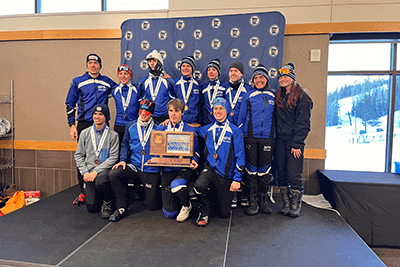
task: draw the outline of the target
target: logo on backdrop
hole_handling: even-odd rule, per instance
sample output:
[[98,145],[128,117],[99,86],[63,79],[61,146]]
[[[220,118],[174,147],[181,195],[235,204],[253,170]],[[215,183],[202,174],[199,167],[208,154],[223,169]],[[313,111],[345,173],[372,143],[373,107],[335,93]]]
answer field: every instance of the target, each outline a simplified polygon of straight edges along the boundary
[[126,51],[124,56],[126,60],[130,60],[132,57],[132,52],[130,51]]
[[272,57],[276,57],[278,54],[278,48],[276,46],[272,46],[269,50],[269,55]]
[[197,71],[194,72],[194,77],[200,80],[201,80],[202,77],[202,73],[201,72],[197,70]]
[[221,41],[218,39],[213,39],[211,43],[211,47],[216,50],[218,50],[221,46]]
[[240,29],[238,28],[232,28],[230,32],[231,37],[234,38],[238,38],[240,35]]
[[251,37],[249,41],[249,45],[254,48],[259,46],[260,44],[260,39],[256,36],[252,36],[254,37]]
[[221,20],[218,18],[214,18],[211,23],[211,25],[214,29],[218,29],[221,25]]
[[276,78],[277,77],[277,73],[278,73],[276,68],[270,68],[269,71],[269,77],[272,78]]
[[253,69],[257,67],[259,64],[259,59],[254,57],[255,58],[251,58],[249,61],[249,67]]
[[181,60],[179,60],[175,62],[175,68],[178,70],[180,70]]
[[236,48],[235,48],[231,50],[230,53],[230,57],[233,59],[237,59],[240,55],[240,50]]
[[125,34],[125,39],[128,41],[132,40],[133,37],[133,33],[131,31],[127,31]]
[[141,46],[142,50],[147,51],[150,47],[150,43],[146,40],[145,40],[141,42]]
[[200,51],[202,50],[195,50],[193,56],[195,59],[196,60],[200,60],[203,56],[202,52]]
[[175,45],[176,49],[180,51],[184,49],[185,47],[185,42],[182,40],[178,40]]
[[150,23],[147,21],[143,21],[141,26],[142,30],[146,31],[150,29]]
[[165,30],[161,30],[158,35],[158,38],[163,41],[164,40],[167,38],[167,32]]
[[271,36],[275,36],[279,34],[279,26],[275,24],[276,25],[272,25],[269,30],[269,32]]
[[203,34],[203,33],[200,29],[196,29],[193,33],[193,35],[196,40],[200,40],[202,38]]
[[160,50],[159,52],[163,60],[165,60],[167,57],[167,52],[164,50]]
[[176,28],[179,30],[183,30],[185,27],[185,22],[182,20],[178,20],[176,23]]
[[147,60],[142,60],[140,63],[140,68],[143,70],[147,70],[148,69],[148,65]]
[[261,20],[260,19],[258,16],[252,16],[250,19],[250,25],[254,27],[259,25]]

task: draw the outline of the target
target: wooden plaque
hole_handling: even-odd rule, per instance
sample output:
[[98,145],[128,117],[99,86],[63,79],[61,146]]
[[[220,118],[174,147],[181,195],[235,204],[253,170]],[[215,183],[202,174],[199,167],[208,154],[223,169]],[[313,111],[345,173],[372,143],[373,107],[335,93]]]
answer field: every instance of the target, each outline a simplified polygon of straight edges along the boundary
[[193,151],[194,133],[192,132],[159,131],[152,131],[150,139],[150,155],[158,156],[160,157],[154,157],[144,164],[150,166],[161,166],[184,167],[189,167],[191,163],[191,158],[193,155]]

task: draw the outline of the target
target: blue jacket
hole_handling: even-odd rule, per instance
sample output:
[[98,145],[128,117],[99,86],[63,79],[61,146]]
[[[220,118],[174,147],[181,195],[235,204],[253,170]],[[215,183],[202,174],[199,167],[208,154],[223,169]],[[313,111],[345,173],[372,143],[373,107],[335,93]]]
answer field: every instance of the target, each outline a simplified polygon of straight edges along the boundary
[[[132,84],[124,85],[120,84],[112,89],[112,96],[114,97],[116,109],[117,115],[116,113],[115,125],[127,125],[131,121],[136,121],[139,115],[138,113],[139,109],[139,99],[140,93],[137,88],[136,85]],[[124,111],[122,99],[121,94],[126,100],[128,93],[128,89],[132,89],[131,98],[129,104],[125,112]],[[124,119],[124,113],[126,116]]]
[[[244,170],[245,163],[244,144],[242,131],[239,128],[225,120],[225,121],[221,123],[217,121],[215,123],[204,126],[197,129],[198,134],[205,139],[206,147],[204,152],[207,162],[213,170],[223,177],[240,182],[242,178],[242,174]],[[215,148],[214,144],[219,140],[214,141],[213,130],[218,131],[218,127],[222,132],[222,127],[228,122],[227,130],[222,142],[217,151],[218,156],[216,160],[214,157],[215,152]]]
[[[174,98],[173,92],[175,91],[174,86],[175,86],[173,80],[169,78],[167,79],[159,76],[157,77],[149,75],[139,81],[138,89],[141,93],[140,100],[145,99],[151,99],[155,102],[156,106],[153,116],[156,117],[164,116],[168,115],[168,111],[167,104],[170,100]],[[148,78],[153,77],[151,81],[153,85],[153,89],[155,91],[158,80],[161,79],[160,89],[154,101],[152,98],[150,91],[149,81]]]
[[[217,80],[213,81],[211,81],[208,83],[202,85],[202,93],[204,101],[203,102],[203,125],[205,125],[216,122],[215,118],[212,113],[212,103],[210,103],[209,95],[207,94],[210,94],[211,99],[214,92],[214,90],[219,90],[218,91],[215,98],[220,97],[224,98],[225,96],[225,90],[229,83],[225,82],[220,82],[218,78]],[[216,83],[218,83],[219,81],[219,85],[217,89],[216,87]]]
[[[198,138],[196,133],[196,129],[181,121],[182,122],[178,123],[175,127],[175,130],[178,131],[178,130],[183,123],[182,133],[183,132],[194,132],[194,139],[193,150],[194,154],[192,158],[194,160],[195,160],[197,163],[200,157],[200,153],[198,143]],[[166,126],[162,125],[158,126],[155,130],[160,131],[167,131],[169,125],[172,129],[172,125],[170,121]],[[182,169],[181,167],[165,167],[164,171],[169,172],[174,171]]]
[[[140,141],[137,128],[137,122],[133,121],[126,125],[124,137],[121,144],[120,161],[125,161],[129,166],[129,163],[133,164],[136,168],[143,172],[154,173],[159,172],[159,167],[155,166],[145,166],[144,164],[153,157],[149,154],[150,150],[150,136],[145,146],[146,155],[142,155],[141,152],[143,148]],[[140,127],[143,134],[144,128]],[[152,130],[156,127],[155,123]]]
[[[199,80],[193,77],[193,84],[191,92],[186,105],[189,109],[185,111],[183,115],[182,120],[188,124],[197,123],[202,124],[202,102],[201,85]],[[184,102],[184,98],[182,92],[182,86],[186,94],[191,80],[183,76],[179,78],[175,79],[175,89],[174,94],[176,97]]]
[[238,119],[238,127],[244,132],[244,137],[267,138],[275,138],[275,128],[274,117],[275,99],[276,91],[270,88],[270,84],[267,84],[266,88],[261,89],[263,90],[254,89],[246,93],[243,98],[241,106],[240,113]]
[[[240,85],[240,83],[238,84],[233,84],[229,83],[227,88],[226,89],[225,94],[225,98],[229,106],[230,110],[229,112],[228,110],[228,117],[229,121],[237,126],[238,126],[237,122],[239,117],[240,109],[243,98],[244,95],[251,90],[252,90],[252,87],[248,84],[244,83],[243,89],[241,91],[239,95],[239,97],[236,104],[234,108],[234,110],[232,110],[231,102],[232,101],[233,102]],[[233,112],[233,116],[230,115],[232,115],[232,111],[234,111]]]
[[111,90],[116,84],[115,82],[106,76],[100,75],[94,79],[86,72],[86,73],[73,79],[67,95],[66,102],[65,101],[68,119],[68,123],[71,127],[75,122],[76,107],[78,104],[78,111],[77,109],[78,116],[77,120],[82,121],[93,122],[92,114],[92,110],[95,105],[100,104],[108,104],[108,97],[111,92]]

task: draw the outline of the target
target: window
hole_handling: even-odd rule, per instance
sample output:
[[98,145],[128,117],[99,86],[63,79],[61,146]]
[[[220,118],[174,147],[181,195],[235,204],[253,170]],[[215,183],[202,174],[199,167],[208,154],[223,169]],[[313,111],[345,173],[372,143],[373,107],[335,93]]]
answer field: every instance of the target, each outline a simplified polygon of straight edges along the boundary
[[[400,70],[398,64],[395,68],[393,62],[400,59],[397,52],[397,40],[367,40],[363,39],[355,40],[335,40],[331,39],[328,55],[328,81],[325,147],[327,151],[327,158],[325,162],[325,169],[364,171],[373,171],[386,172],[395,170],[395,161],[400,161],[400,91],[399,93],[400,83],[395,69]],[[393,97],[395,97],[395,105],[391,105]],[[392,84],[397,84],[394,89]]]
[[40,6],[39,13],[47,13],[78,12],[102,11],[102,5],[101,0],[67,0],[69,1],[61,0],[40,0],[41,4]]
[[117,11],[138,10],[167,10],[169,7],[169,1],[167,0],[149,0],[145,1],[139,0],[106,0],[105,9],[105,11]]
[[14,0],[12,1],[1,1],[0,15],[13,15],[30,14],[34,14],[35,12],[35,1],[33,0]]

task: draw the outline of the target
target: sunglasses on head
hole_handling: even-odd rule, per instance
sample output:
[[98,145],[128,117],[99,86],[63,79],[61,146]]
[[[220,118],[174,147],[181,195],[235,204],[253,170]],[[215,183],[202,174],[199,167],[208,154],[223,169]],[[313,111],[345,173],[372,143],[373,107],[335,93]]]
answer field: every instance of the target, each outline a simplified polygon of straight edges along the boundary
[[125,66],[122,66],[122,65],[118,67],[118,71],[122,71],[122,70],[126,71],[130,71],[129,67]]
[[283,69],[279,69],[279,74],[289,74],[290,72],[290,70],[286,68],[281,68]]
[[151,113],[149,111],[142,109],[139,110],[139,115],[142,115],[143,112],[146,116],[149,116]]

